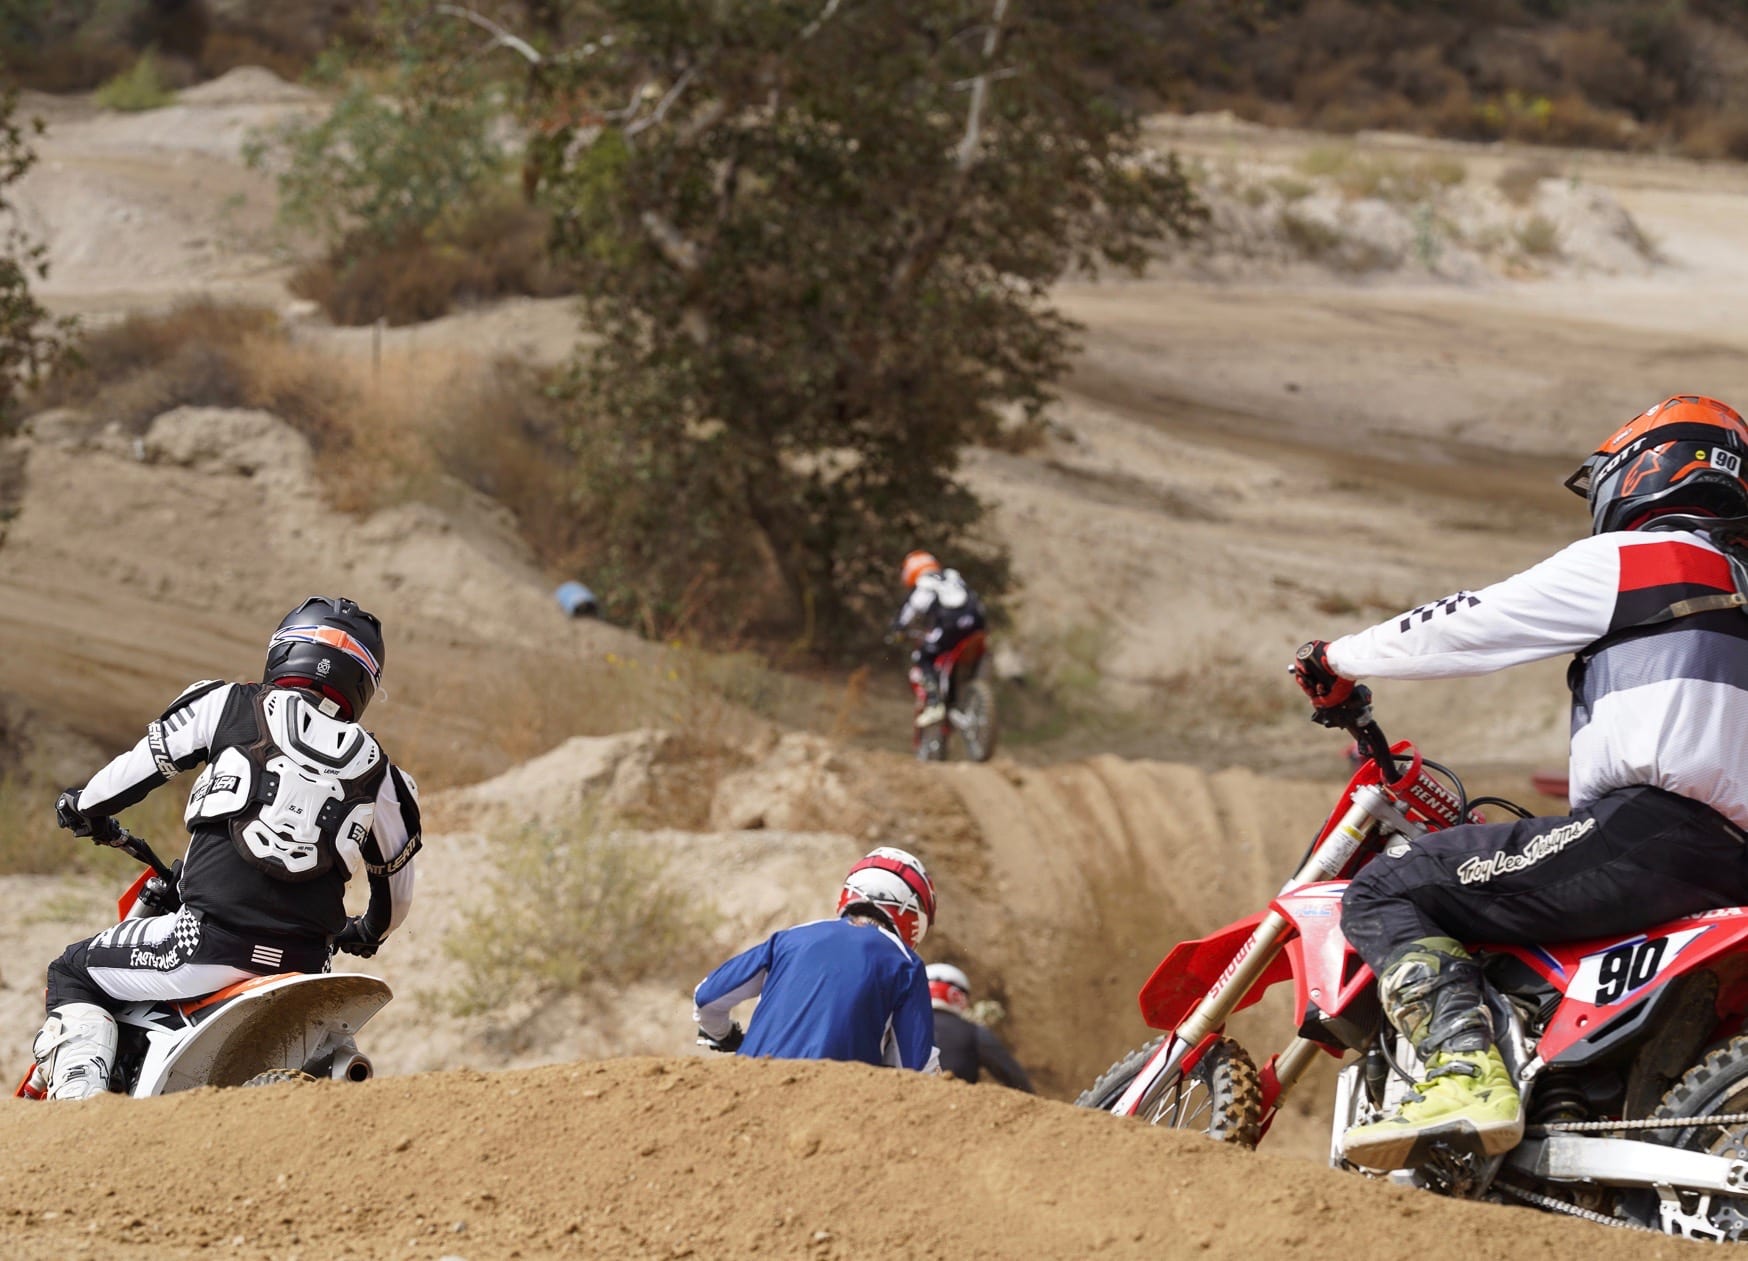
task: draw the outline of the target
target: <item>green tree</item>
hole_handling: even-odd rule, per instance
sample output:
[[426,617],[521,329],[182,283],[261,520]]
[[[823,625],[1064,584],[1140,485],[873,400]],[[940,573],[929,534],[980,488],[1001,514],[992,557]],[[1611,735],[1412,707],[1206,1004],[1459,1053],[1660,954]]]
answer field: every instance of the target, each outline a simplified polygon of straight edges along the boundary
[[1175,159],[1148,153],[1109,72],[1112,33],[1098,6],[1072,0],[600,0],[572,12],[561,47],[516,49],[535,68],[533,160],[556,224],[555,249],[579,268],[588,324],[601,336],[576,371],[581,506],[599,539],[597,585],[655,630],[691,619],[798,632],[814,646],[845,647],[879,626],[894,594],[896,560],[913,545],[940,549],[989,590],[1003,585],[1005,560],[975,532],[984,507],[960,480],[960,453],[1014,417],[1036,416],[1068,363],[1075,326],[1050,305],[1049,287],[1071,268],[1141,267],[1154,243],[1191,229],[1201,212]]
[[0,224],[0,322],[0,434],[16,423],[19,393],[67,358],[76,323],[70,318],[52,316],[31,291],[32,281],[46,279],[49,269],[46,247],[31,237],[20,224],[11,191],[37,161],[31,140],[44,130],[40,119],[22,120],[18,117],[19,92],[15,87],[0,91]]

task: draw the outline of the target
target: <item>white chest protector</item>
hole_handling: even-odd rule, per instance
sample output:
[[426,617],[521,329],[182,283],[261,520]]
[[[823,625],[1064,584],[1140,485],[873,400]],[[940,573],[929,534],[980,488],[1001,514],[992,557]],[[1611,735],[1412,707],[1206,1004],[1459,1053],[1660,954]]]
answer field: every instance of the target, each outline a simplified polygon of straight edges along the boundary
[[324,714],[295,691],[267,687],[255,695],[257,737],[250,745],[234,744],[218,749],[193,786],[184,819],[191,831],[201,823],[224,823],[241,857],[270,875],[293,883],[314,879],[330,871],[338,858],[351,875],[363,863],[360,847],[372,828],[375,800],[388,763],[374,738],[360,726]]

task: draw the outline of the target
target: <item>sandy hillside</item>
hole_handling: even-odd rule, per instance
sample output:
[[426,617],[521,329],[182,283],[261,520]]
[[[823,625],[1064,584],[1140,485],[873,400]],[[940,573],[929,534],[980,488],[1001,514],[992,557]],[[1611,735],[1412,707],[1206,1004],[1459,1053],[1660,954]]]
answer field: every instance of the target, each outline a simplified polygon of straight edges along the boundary
[[[611,1257],[1204,1257],[1234,1260],[1329,1251],[1360,1261],[1450,1256],[1457,1238],[1471,1261],[1549,1261],[1581,1254],[1598,1261],[1699,1256],[1696,1246],[1498,1206],[1449,1202],[1262,1154],[1237,1151],[994,1089],[843,1065],[633,1059],[507,1074],[446,1073],[352,1085],[302,1085],[57,1107],[8,1101],[0,1109],[0,1136],[10,1156],[0,1187],[7,1255],[26,1261],[72,1258],[386,1258]],[[122,1125],[150,1137],[150,1159],[118,1157],[102,1167],[103,1194],[92,1196],[93,1162]]]

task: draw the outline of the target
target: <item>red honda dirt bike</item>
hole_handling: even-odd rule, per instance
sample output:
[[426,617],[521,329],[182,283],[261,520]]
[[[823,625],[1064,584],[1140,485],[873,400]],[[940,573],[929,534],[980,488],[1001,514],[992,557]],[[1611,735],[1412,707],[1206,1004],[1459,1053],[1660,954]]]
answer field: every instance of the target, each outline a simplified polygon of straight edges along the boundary
[[[1434,1146],[1415,1168],[1382,1176],[1449,1195],[1519,1202],[1613,1226],[1714,1241],[1748,1237],[1748,910],[1729,907],[1663,923],[1635,935],[1541,947],[1469,943],[1483,970],[1501,1054],[1524,1096],[1526,1139],[1508,1154],[1487,1158],[1452,1146]],[[1266,909],[1203,938],[1174,946],[1140,993],[1143,1019],[1167,1033],[1113,1065],[1076,1103],[1249,1146],[1265,1135],[1283,1099],[1320,1054],[1358,1053],[1340,1072],[1334,1099],[1330,1163],[1360,1172],[1340,1155],[1346,1129],[1385,1116],[1407,1094],[1421,1066],[1409,1045],[1383,1020],[1374,975],[1341,933],[1341,897],[1352,874],[1393,844],[1480,817],[1481,805],[1526,813],[1499,798],[1467,799],[1460,779],[1406,742],[1391,746],[1371,715],[1369,694],[1360,689],[1344,726],[1367,754],[1296,872]],[[1292,983],[1298,1034],[1259,1071],[1244,1049],[1223,1033],[1228,1018],[1283,981]]]
[[[251,978],[207,995],[187,999],[130,1002],[115,1009],[119,1043],[108,1089],[140,1099],[205,1086],[250,1086],[319,1077],[362,1082],[373,1075],[372,1063],[356,1046],[356,1031],[392,998],[391,990],[382,979],[362,974],[284,973]],[[146,866],[117,902],[120,921],[170,913],[178,908],[174,874],[145,841],[106,819],[94,821],[95,829],[119,839],[110,842]],[[33,1063],[14,1091],[15,1098],[44,1099],[48,1090],[39,1065]]]
[[[913,749],[919,761],[946,761],[950,735],[956,731],[962,739],[968,759],[984,763],[993,755],[997,734],[996,707],[993,687],[979,672],[988,650],[987,631],[977,630],[936,658],[940,693],[947,709],[942,721],[922,726],[913,725]],[[915,701],[914,716],[920,716],[925,708],[927,694],[920,666],[912,665],[909,678]]]

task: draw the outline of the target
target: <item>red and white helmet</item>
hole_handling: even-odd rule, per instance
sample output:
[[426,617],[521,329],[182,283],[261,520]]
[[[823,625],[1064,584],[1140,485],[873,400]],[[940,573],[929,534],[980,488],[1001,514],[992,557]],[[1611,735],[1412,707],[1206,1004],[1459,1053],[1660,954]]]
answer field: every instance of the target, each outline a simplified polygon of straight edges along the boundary
[[954,965],[937,963],[926,968],[932,1008],[964,1013],[969,1007],[969,982],[965,973]]
[[838,900],[837,913],[841,916],[859,907],[872,907],[889,921],[908,946],[915,949],[924,937],[935,915],[935,890],[923,864],[908,852],[893,847],[882,847],[874,850],[854,864],[845,878]]

